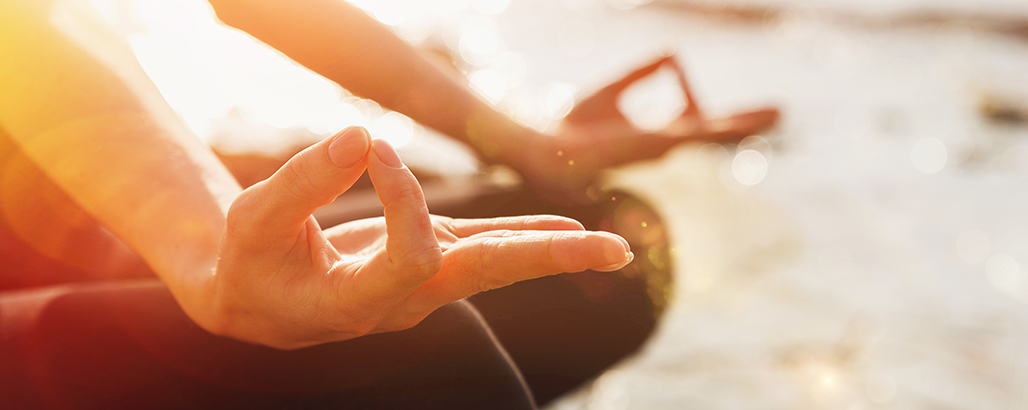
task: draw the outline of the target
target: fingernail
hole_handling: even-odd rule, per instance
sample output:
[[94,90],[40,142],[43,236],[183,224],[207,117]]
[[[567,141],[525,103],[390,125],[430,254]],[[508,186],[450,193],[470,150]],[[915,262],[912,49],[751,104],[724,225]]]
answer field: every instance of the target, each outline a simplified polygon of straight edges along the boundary
[[403,164],[393,147],[387,142],[383,140],[374,140],[372,146],[375,154],[382,163],[393,168],[402,168]]
[[619,269],[625,266],[634,259],[634,255],[630,250],[626,242],[618,235],[604,232],[605,236],[609,236],[616,240],[606,240],[604,246],[604,254],[607,265],[594,270],[603,271],[610,271]]
[[363,127],[358,126],[354,126],[346,129],[335,136],[329,146],[329,156],[332,163],[338,167],[343,168],[348,168],[353,166],[365,156],[369,149],[369,136],[367,132]]
[[597,271],[606,272],[618,270],[626,266],[634,260],[634,253],[630,252],[626,252],[624,256],[623,255],[624,260],[613,264],[598,268],[593,269]]

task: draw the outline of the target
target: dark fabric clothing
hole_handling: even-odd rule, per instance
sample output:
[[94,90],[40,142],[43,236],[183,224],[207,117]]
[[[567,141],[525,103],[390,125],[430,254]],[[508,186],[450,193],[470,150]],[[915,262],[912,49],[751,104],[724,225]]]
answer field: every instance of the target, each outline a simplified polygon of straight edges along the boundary
[[49,288],[42,291],[0,293],[0,408],[109,409],[292,409],[340,408],[349,409],[534,409],[528,392],[517,371],[476,310],[467,302],[458,302],[439,309],[415,328],[290,351],[282,351],[215,336],[199,328],[183,313],[164,286],[154,279],[129,283],[99,283]]
[[[612,203],[566,208],[556,206],[527,191],[477,197],[470,205],[431,208],[436,212],[463,218],[545,213],[566,215],[579,220],[589,229],[613,230],[627,237],[637,255],[646,255],[621,271],[609,273],[585,272],[552,276],[521,282],[473,297],[441,309],[414,329],[285,352],[212,336],[190,322],[157,279],[129,279],[116,275],[88,275],[59,263],[19,265],[21,270],[0,265],[0,408],[342,408],[347,409],[420,408],[531,408],[531,396],[541,406],[595,378],[605,369],[638,350],[655,328],[666,295],[654,290],[669,289],[670,264],[660,220],[645,204],[624,193],[611,193]],[[29,247],[0,246],[0,260],[40,260]],[[36,315],[27,317],[4,307],[34,302],[40,305]],[[633,232],[640,220],[649,222],[645,232]],[[532,394],[526,393],[518,368]]]

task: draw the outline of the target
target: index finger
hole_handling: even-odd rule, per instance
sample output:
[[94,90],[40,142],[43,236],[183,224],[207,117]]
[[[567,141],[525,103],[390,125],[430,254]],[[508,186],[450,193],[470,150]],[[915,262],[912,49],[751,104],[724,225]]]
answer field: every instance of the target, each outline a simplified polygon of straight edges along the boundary
[[402,162],[391,146],[383,140],[377,140],[372,143],[372,154],[368,158],[368,172],[384,208],[386,231],[386,246],[372,257],[356,274],[348,285],[368,303],[388,306],[405,297],[439,270],[442,262],[442,251],[435,234],[421,188],[413,174]]

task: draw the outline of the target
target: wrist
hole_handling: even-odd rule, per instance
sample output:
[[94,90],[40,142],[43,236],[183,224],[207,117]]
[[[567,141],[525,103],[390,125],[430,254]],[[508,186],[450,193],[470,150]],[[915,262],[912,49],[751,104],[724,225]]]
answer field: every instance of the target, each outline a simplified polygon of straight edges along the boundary
[[155,272],[172,294],[187,316],[203,329],[215,334],[222,334],[219,317],[221,312],[216,270],[218,259],[221,230],[213,231],[206,234],[194,236],[191,240],[182,241],[185,245],[179,247],[172,257],[174,262],[152,264]]

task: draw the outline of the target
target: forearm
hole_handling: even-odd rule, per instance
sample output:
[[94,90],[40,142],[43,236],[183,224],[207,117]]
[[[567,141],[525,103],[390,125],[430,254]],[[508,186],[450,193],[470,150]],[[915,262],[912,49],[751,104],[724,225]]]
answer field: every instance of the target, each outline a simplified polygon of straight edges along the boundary
[[535,144],[539,134],[518,124],[476,96],[460,79],[442,70],[361,10],[340,0],[309,0],[298,2],[286,2],[267,0],[210,0],[220,18],[226,23],[247,32],[307,67],[359,95],[370,98],[391,109],[405,113],[421,123],[468,143],[481,154],[486,161],[513,165],[522,160],[517,153],[526,151],[526,144]]
[[49,2],[16,1],[0,4],[0,40],[0,71],[0,121],[18,148],[77,203],[137,252],[179,297],[203,298],[200,292],[213,267],[228,205],[241,189],[214,156],[177,118],[135,61],[128,47],[104,27],[102,20],[80,2],[65,1]]

